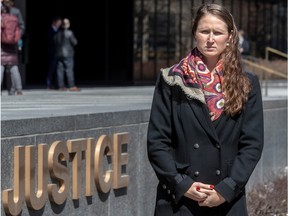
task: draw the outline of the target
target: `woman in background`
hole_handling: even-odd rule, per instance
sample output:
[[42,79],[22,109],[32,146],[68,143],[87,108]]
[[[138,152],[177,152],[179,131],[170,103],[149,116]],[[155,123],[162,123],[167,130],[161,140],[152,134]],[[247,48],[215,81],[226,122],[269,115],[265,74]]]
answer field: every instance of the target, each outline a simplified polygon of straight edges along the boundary
[[[11,80],[11,85],[9,90],[8,88],[8,95],[21,95],[23,94],[22,89],[23,89],[22,85],[22,81],[19,69],[18,47],[18,43],[12,44],[3,43],[2,39],[1,42],[1,84],[2,86],[4,75],[5,70],[6,74],[10,74]],[[10,0],[1,0],[1,15],[6,13],[9,14],[13,15],[17,17],[21,38],[24,34],[25,28],[25,24],[20,10],[14,6],[14,2]],[[2,18],[2,23],[3,21],[3,16]]]

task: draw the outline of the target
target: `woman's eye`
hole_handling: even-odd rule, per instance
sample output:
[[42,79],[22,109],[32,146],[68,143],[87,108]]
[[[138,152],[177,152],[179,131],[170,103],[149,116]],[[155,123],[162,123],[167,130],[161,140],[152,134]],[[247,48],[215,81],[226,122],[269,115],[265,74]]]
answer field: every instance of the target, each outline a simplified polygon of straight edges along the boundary
[[223,33],[219,32],[214,32],[214,35],[221,35]]
[[202,31],[203,34],[209,34],[210,32],[206,30]]

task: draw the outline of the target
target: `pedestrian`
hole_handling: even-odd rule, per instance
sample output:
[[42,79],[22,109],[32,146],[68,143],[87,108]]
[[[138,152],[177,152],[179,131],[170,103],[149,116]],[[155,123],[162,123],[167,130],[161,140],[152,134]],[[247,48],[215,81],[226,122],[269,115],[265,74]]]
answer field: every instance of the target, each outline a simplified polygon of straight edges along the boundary
[[263,147],[263,113],[261,91],[258,78],[253,73],[241,71],[241,57],[238,47],[238,32],[231,13],[221,5],[215,4],[203,4],[198,10],[193,23],[192,34],[197,44],[186,57],[177,64],[161,70],[156,83],[148,128],[147,141],[148,158],[159,180],[155,209],[155,216],[177,215],[186,216],[248,216],[245,195],[245,186],[261,156]]
[[56,16],[54,17],[53,17],[51,25],[49,28],[48,33],[48,70],[46,80],[47,89],[49,90],[54,89],[58,89],[57,72],[57,60],[55,44],[54,39],[55,34],[56,34],[60,27],[62,23],[62,19],[60,16]]
[[[20,10],[14,6],[14,2],[11,0],[1,0],[1,15],[2,19],[1,23],[1,32],[2,30],[1,37],[1,84],[2,86],[5,71],[8,75],[10,72],[11,82],[11,88],[8,87],[8,95],[23,95],[22,88],[22,82],[18,64],[19,63],[18,58],[18,44],[19,40],[23,35],[25,30],[25,26],[22,15]],[[11,38],[17,38],[18,41],[15,41],[15,43],[7,43],[4,39],[2,33],[9,36]],[[5,22],[8,25],[18,25],[12,28],[2,26]],[[14,20],[4,21],[8,18],[5,17],[14,17]],[[4,17],[7,13],[9,16]],[[20,31],[16,31],[16,29],[19,30]]]
[[242,30],[239,30],[239,50],[242,55],[250,55],[250,44],[247,38],[246,38],[244,30],[240,29]]
[[57,32],[54,38],[56,48],[57,62],[57,77],[59,89],[63,91],[67,90],[65,83],[64,74],[66,75],[68,84],[68,89],[71,91],[80,91],[80,90],[76,85],[75,87],[74,68],[74,48],[77,44],[78,42],[73,32],[70,28],[70,20],[66,18],[63,21],[63,23],[62,28]]

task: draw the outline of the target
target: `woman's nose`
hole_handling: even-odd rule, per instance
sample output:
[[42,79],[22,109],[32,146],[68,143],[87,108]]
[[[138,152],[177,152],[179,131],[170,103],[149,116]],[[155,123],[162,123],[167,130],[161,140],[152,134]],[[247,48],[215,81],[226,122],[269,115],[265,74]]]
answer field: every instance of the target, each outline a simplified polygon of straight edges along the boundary
[[213,42],[214,38],[214,34],[211,32],[208,36],[208,42]]

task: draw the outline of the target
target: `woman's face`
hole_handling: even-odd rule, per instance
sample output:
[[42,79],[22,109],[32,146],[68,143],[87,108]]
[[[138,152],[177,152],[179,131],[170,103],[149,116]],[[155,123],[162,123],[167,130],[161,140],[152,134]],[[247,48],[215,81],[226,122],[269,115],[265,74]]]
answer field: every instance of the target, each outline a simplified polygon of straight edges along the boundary
[[229,37],[228,28],[225,22],[213,15],[209,14],[205,15],[199,20],[197,28],[195,34],[195,39],[197,43],[197,47],[199,51],[203,54],[205,59],[207,60],[212,59],[219,58],[221,54],[225,49],[229,40]]

